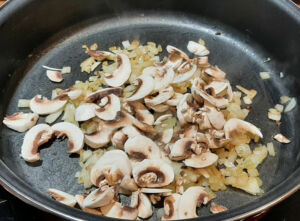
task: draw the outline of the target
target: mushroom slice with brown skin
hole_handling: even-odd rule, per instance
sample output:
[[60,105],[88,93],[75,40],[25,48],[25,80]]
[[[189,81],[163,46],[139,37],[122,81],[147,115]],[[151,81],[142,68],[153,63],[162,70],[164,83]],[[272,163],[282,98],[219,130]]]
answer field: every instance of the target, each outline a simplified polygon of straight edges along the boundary
[[160,141],[165,144],[167,144],[172,140],[174,132],[173,128],[168,128],[170,129],[166,129],[161,132],[160,133],[160,137],[159,141]]
[[196,134],[198,130],[198,126],[196,125],[188,125],[184,130],[184,138],[195,138]]
[[172,117],[172,114],[164,114],[166,115],[162,115],[157,118],[154,123],[154,125],[158,125],[162,124],[163,121],[168,119],[168,118]]
[[226,77],[226,73],[221,70],[216,66],[209,67],[205,69],[203,73],[204,73],[204,75],[210,78],[212,78],[216,80],[224,80]]
[[84,138],[85,143],[92,148],[98,148],[103,147],[109,143],[111,139],[112,135],[114,131],[114,129],[110,128],[102,127],[104,126],[99,126],[99,128],[97,132],[92,134],[86,134]]
[[220,205],[215,204],[214,202],[211,203],[210,212],[214,214],[226,211],[229,210],[225,207]]
[[126,206],[122,206],[121,203],[117,202],[115,202],[113,203],[103,207],[101,207],[101,211],[104,215],[104,216],[121,219],[132,220],[136,220],[136,219],[138,215],[138,210],[137,208],[133,208]]
[[142,74],[139,78],[136,79],[134,83],[137,87],[137,88],[134,94],[131,96],[125,99],[127,101],[134,101],[139,100],[145,97],[151,93],[153,91],[154,87],[154,80],[152,76],[148,75],[146,75]]
[[187,54],[181,50],[173,46],[169,45],[167,45],[166,49],[168,52],[169,53],[172,55],[174,55],[174,54],[179,56],[184,59],[188,61],[190,60]]
[[129,137],[125,134],[120,130],[120,131],[115,132],[111,139],[112,144],[118,148],[119,149],[124,150],[124,145],[126,141],[128,138]]
[[134,180],[135,179],[133,179],[129,176],[124,176],[124,177],[121,182],[120,185],[120,187],[124,189],[129,191],[134,192],[138,190],[138,187]]
[[174,92],[173,96],[171,98],[165,102],[167,105],[172,106],[177,106],[180,100],[183,96],[181,93]]
[[209,51],[204,45],[198,43],[193,41],[189,41],[187,47],[188,51],[196,55],[200,56],[204,56],[209,55],[210,52]]
[[194,138],[183,138],[178,140],[177,140],[173,146],[172,145],[171,151],[169,155],[170,159],[176,161],[182,160],[187,158],[191,156],[193,152],[192,150],[196,148],[197,144]]
[[3,121],[4,124],[9,128],[19,132],[24,132],[29,129],[33,127],[36,123],[39,117],[39,115],[35,113],[27,113],[19,112],[9,116],[5,117]]
[[102,105],[100,102],[100,108],[95,109],[95,113],[97,117],[103,120],[114,120],[117,114],[121,109],[120,98],[113,94],[111,94],[101,99],[101,101],[105,99],[106,99],[106,102]]
[[161,113],[167,111],[169,108],[169,106],[165,104],[159,104],[154,106],[149,104],[146,104],[147,107],[155,111],[156,112]]
[[229,86],[229,82],[223,81],[212,81],[212,82],[204,87],[205,91],[212,90],[212,94],[215,96],[219,95],[220,94],[225,91],[228,87]]
[[112,57],[116,55],[112,53],[107,51],[98,51],[90,50],[87,48],[86,47],[88,55],[90,55],[92,57],[96,60],[101,62],[102,61],[106,59],[111,60]]
[[117,55],[118,64],[119,64],[118,68],[111,74],[108,74],[110,75],[104,77],[104,82],[105,80],[106,84],[112,87],[118,87],[123,85],[129,78],[131,71],[131,64],[129,59],[127,55],[123,54],[118,54],[120,55]]
[[120,96],[122,94],[123,90],[121,87],[116,87],[114,88],[106,88],[97,90],[97,91],[90,94],[85,98],[85,102],[90,103],[95,103],[99,101],[103,98],[109,96],[107,95],[113,94],[117,96]]
[[143,193],[155,194],[168,193],[172,192],[172,190],[170,189],[154,188],[142,188],[139,190]]
[[38,124],[30,129],[25,135],[21,149],[21,155],[24,160],[29,162],[33,162],[36,161],[40,159],[40,154],[36,151],[38,151],[38,147],[47,142],[51,139],[53,134],[53,130],[49,125],[45,124]]
[[143,218],[141,219],[146,219],[153,215],[152,205],[151,202],[146,194],[142,193],[139,193],[138,196],[138,207],[137,205],[138,213],[138,217]]
[[210,66],[209,62],[208,61],[208,57],[206,56],[202,56],[204,57],[198,57],[193,59],[193,63],[197,65],[198,68],[206,68]]
[[65,95],[59,96],[56,98],[52,100],[48,100],[47,98],[42,98],[42,95],[36,95],[35,97],[31,99],[30,104],[30,108],[33,112],[38,114],[40,115],[44,115],[54,113],[63,108],[64,106],[67,102],[68,97]]
[[47,193],[51,195],[55,200],[61,203],[71,207],[74,207],[77,201],[76,201],[75,197],[69,194],[62,191],[55,189],[51,188],[47,190]]
[[205,168],[215,163],[218,159],[218,155],[215,154],[210,152],[204,152],[199,155],[193,155],[189,158],[183,161],[186,166],[194,168]]
[[141,103],[136,101],[132,101],[134,102],[127,102],[127,105],[128,103],[130,109],[132,109],[132,113],[133,112],[135,113],[135,117],[140,121],[144,123],[149,125],[153,125],[154,121],[154,117],[150,111]]
[[47,70],[46,73],[46,74],[50,81],[58,83],[63,81],[64,79],[62,76],[62,74],[60,72],[51,70]]
[[148,96],[144,98],[145,104],[148,105],[154,106],[162,103],[168,100],[173,96],[174,92],[173,87],[170,86],[166,88],[160,90],[157,95],[153,96],[153,95]]
[[200,206],[202,204],[207,204],[207,203],[210,199],[209,195],[205,191],[203,187],[197,186],[192,186],[187,189],[183,194],[180,199],[178,209],[178,218],[181,219],[195,218],[198,217],[196,213],[196,208]]
[[181,195],[176,193],[173,194],[165,198],[164,203],[164,208],[165,214],[162,218],[162,220],[178,220],[179,218],[178,214],[179,208],[179,204],[181,197]]
[[138,129],[133,126],[127,126],[123,128],[122,127],[122,132],[128,136],[129,138],[139,135],[141,135],[141,133]]
[[86,121],[96,116],[95,111],[99,106],[93,103],[83,103],[78,106],[75,111],[75,120],[78,121]]
[[205,106],[205,111],[207,114],[209,120],[211,124],[214,128],[219,130],[223,129],[224,126],[226,122],[224,115],[221,111],[219,111],[215,108],[211,106]]
[[124,149],[129,156],[133,159],[139,161],[141,161],[145,159],[158,159],[161,157],[161,153],[159,147],[150,139],[145,136],[139,135],[137,135],[127,140],[124,145]]
[[[182,98],[177,106],[177,117],[179,121],[180,124],[183,125],[187,123],[187,120],[184,114],[184,112],[186,113],[190,113],[194,111],[193,108],[191,108],[189,104],[191,104],[193,101],[193,97],[190,93],[186,93]],[[189,116],[190,118],[193,116]],[[190,119],[188,120],[193,120],[191,119]]]
[[171,183],[174,179],[174,172],[172,167],[167,163],[162,160],[154,159],[146,159],[142,161],[134,164],[133,167],[132,174],[133,172],[133,177],[138,186],[143,187],[159,187],[166,186]]
[[57,123],[52,126],[52,130],[54,131],[54,135],[58,138],[66,136],[68,137],[68,144],[69,148],[68,153],[76,153],[80,151],[83,148],[84,144],[84,135],[80,128],[77,126],[71,123],[67,122],[60,122],[58,123]]
[[281,143],[285,143],[286,144],[291,142],[291,140],[290,140],[283,135],[281,134],[276,134],[274,137],[274,139]]
[[120,110],[117,114],[115,119],[106,121],[103,122],[103,126],[107,128],[113,129],[117,129],[123,127],[130,126],[132,125],[135,118],[131,116],[131,115],[121,111]]
[[76,198],[77,203],[82,210],[88,213],[90,213],[96,215],[102,215],[102,214],[99,208],[96,209],[86,208],[83,207],[83,202],[85,198],[84,196],[80,195],[75,195],[75,200]]
[[188,80],[193,77],[193,76],[197,69],[197,67],[196,65],[191,63],[186,62],[182,64],[178,69],[179,69],[181,66],[183,70],[176,74],[174,78],[172,83],[175,84],[183,82]]
[[250,123],[246,121],[241,120],[236,118],[232,118],[226,122],[224,126],[225,138],[228,139],[232,138],[235,134],[245,133],[249,133],[258,137],[263,138],[263,136],[261,132],[257,127]]
[[84,199],[83,203],[83,207],[86,208],[95,208],[105,206],[109,204],[113,201],[115,193],[113,189],[114,188],[108,187],[100,189],[100,188],[94,190]]
[[223,136],[221,137],[216,134],[221,133],[218,131],[214,130],[213,129],[212,134],[206,133],[205,135],[206,139],[208,142],[207,144],[210,149],[214,149],[222,147],[230,141],[229,139],[225,139]]
[[90,177],[91,181],[95,186],[99,186],[101,182],[105,179],[106,179],[109,185],[115,185],[121,182],[124,176],[131,176],[131,173],[132,169],[131,164],[126,153],[120,150],[113,150],[106,152],[95,164],[91,170]]

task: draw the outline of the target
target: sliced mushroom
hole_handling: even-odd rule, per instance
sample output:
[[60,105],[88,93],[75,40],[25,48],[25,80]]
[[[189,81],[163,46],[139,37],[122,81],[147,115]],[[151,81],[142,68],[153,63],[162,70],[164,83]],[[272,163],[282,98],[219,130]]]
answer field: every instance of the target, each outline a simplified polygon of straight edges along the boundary
[[179,219],[183,219],[194,218],[198,217],[196,213],[196,208],[202,204],[207,204],[207,203],[210,199],[209,195],[205,191],[203,187],[197,186],[192,186],[194,187],[189,187],[183,194],[180,199],[178,208],[178,213]]
[[172,117],[172,114],[165,114],[160,116],[155,120],[154,125],[158,125],[162,124],[163,121],[168,119],[168,118]]
[[62,82],[64,79],[62,76],[62,74],[60,72],[51,70],[47,70],[46,73],[46,74],[50,81],[60,83],[58,82]]
[[139,129],[145,132],[155,134],[156,132],[156,130],[150,125],[144,123],[138,120],[132,116],[128,114],[128,115],[131,120],[133,125]]
[[118,65],[119,65],[117,69],[111,74],[108,74],[110,75],[104,77],[106,84],[112,87],[118,87],[123,85],[129,78],[131,71],[131,64],[129,59],[127,55],[123,54],[119,54],[118,56],[117,54]]
[[110,128],[102,127],[104,126],[99,126],[99,128],[97,132],[92,134],[86,134],[84,138],[85,143],[89,146],[93,148],[98,148],[103,147],[109,143],[111,139],[112,135],[114,131],[114,129]]
[[283,135],[281,134],[276,134],[274,137],[274,139],[281,143],[285,143],[286,144],[291,142],[291,140],[290,140]]
[[117,148],[122,150],[124,149],[124,145],[126,141],[128,138],[129,137],[125,134],[120,130],[120,131],[115,132],[111,139],[112,144],[117,147]]
[[138,77],[134,83],[135,83],[137,87],[137,89],[133,95],[126,99],[128,101],[135,101],[143,98],[150,94],[153,91],[155,83],[153,77],[149,75],[142,74],[139,78]]
[[201,56],[205,56],[209,54],[210,53],[208,49],[203,45],[193,41],[189,41],[187,47],[188,51],[196,55]]
[[184,59],[188,61],[189,61],[189,58],[187,54],[181,50],[173,46],[169,45],[166,47],[166,49],[171,55],[175,55],[179,56]]
[[108,183],[110,185],[114,185],[120,183],[125,176],[131,176],[131,164],[125,152],[124,152],[120,150],[113,150],[106,152],[95,164],[92,168],[90,177],[92,182],[95,186],[99,186],[100,183],[105,179]]
[[38,147],[47,142],[52,138],[53,132],[52,128],[49,125],[45,124],[38,124],[30,129],[25,135],[21,149],[21,155],[24,160],[29,162],[33,162],[39,160],[40,158],[40,154],[36,151],[38,151]]
[[162,220],[178,220],[179,218],[178,212],[179,210],[179,204],[181,197],[181,195],[176,193],[173,194],[165,198],[164,203],[164,208],[165,214],[162,218]]
[[186,166],[194,168],[204,168],[209,166],[215,163],[218,159],[218,155],[215,154],[210,152],[204,152],[199,155],[193,155],[189,158],[183,161]]
[[55,189],[48,189],[47,192],[49,194],[57,201],[68,206],[73,207],[75,206],[76,202],[76,201],[75,197],[69,194],[59,190]]
[[119,111],[117,114],[115,119],[103,122],[105,127],[112,129],[117,129],[122,127],[131,126],[133,123],[133,117],[125,112]]
[[138,217],[143,218],[141,219],[146,219],[153,215],[152,205],[151,202],[146,194],[140,193],[138,195],[138,207],[137,205],[138,213]]
[[89,50],[87,47],[87,53],[96,60],[100,62],[106,59],[112,60],[110,59],[115,56],[113,53],[106,51],[99,51]]
[[100,108],[95,109],[95,113],[97,117],[103,120],[111,120],[115,119],[117,114],[121,109],[120,98],[113,94],[111,94],[107,96],[103,98],[102,98],[101,102],[104,99],[108,100],[103,104],[104,105],[100,104]]
[[184,137],[187,138],[195,138],[196,134],[198,130],[198,126],[196,125],[188,125],[188,127],[184,129]]
[[101,189],[99,188],[94,190],[84,199],[83,203],[83,207],[86,208],[95,208],[105,206],[113,202],[114,197],[115,193],[113,189],[114,188],[107,187],[103,189]]
[[172,140],[174,132],[173,128],[169,128],[169,129],[164,130],[161,132],[160,133],[160,137],[159,141],[160,141],[165,144],[167,144]]
[[42,98],[42,95],[36,95],[35,97],[31,99],[30,104],[30,108],[33,112],[38,114],[40,115],[44,115],[54,113],[63,108],[66,103],[67,103],[67,98],[69,98],[65,95],[59,96],[56,98],[52,100],[48,100],[47,98]]
[[210,149],[214,149],[222,147],[230,141],[229,139],[225,139],[222,135],[221,137],[217,135],[218,131],[213,130],[212,133],[213,134],[206,133],[208,134],[205,134],[206,139],[208,142],[208,146]]
[[149,160],[150,159],[146,159],[142,161],[135,164],[134,163],[132,174],[133,172],[133,177],[138,186],[143,187],[160,187],[165,186],[171,183],[174,179],[174,172],[171,166],[167,163],[162,160],[153,159]]
[[81,96],[82,92],[82,90],[73,88],[68,88],[70,89],[65,90],[63,94],[66,94],[69,98],[71,100],[75,100]]
[[183,82],[188,80],[193,77],[193,76],[197,69],[197,66],[194,64],[190,64],[192,63],[185,62],[180,66],[183,70],[178,73],[175,75],[172,83],[175,84]]
[[227,208],[221,205],[218,205],[213,202],[211,203],[210,212],[214,214],[226,211],[228,210]]
[[180,100],[183,96],[181,93],[174,92],[173,96],[171,98],[165,102],[167,105],[172,106],[177,106]]
[[88,213],[90,213],[96,215],[104,215],[100,212],[102,211],[98,208],[97,209],[85,208],[83,206],[83,202],[85,198],[84,196],[80,195],[75,195],[75,200],[76,198],[77,203],[82,210]]
[[95,103],[99,101],[103,98],[108,96],[109,95],[113,94],[117,96],[120,96],[122,93],[123,89],[119,87],[114,87],[116,88],[106,88],[97,90],[97,91],[90,94],[85,98],[85,101],[88,103]]
[[216,96],[220,94],[226,90],[230,84],[228,83],[230,82],[222,81],[212,81],[210,84],[206,85],[204,89],[207,91],[211,90],[214,97],[215,96]]
[[206,106],[205,108],[206,110],[207,116],[211,124],[214,128],[219,130],[223,129],[224,126],[226,122],[224,115],[221,111],[219,111],[215,108],[210,106]]
[[212,78],[216,80],[224,80],[226,77],[226,73],[221,70],[216,66],[214,67],[210,67],[205,69],[204,72],[205,76]]
[[152,95],[145,97],[144,100],[146,104],[147,105],[154,106],[162,103],[167,101],[168,100],[173,96],[174,92],[173,87],[169,86],[169,87],[163,89],[159,91],[157,95],[154,96]]
[[193,152],[192,150],[196,148],[197,144],[195,140],[192,138],[184,138],[177,140],[173,146],[172,145],[171,151],[169,155],[170,159],[177,161],[185,159],[191,156]]
[[138,190],[138,187],[134,180],[135,179],[130,178],[129,176],[125,176],[122,180],[120,184],[120,187],[131,192],[134,192]]
[[226,139],[230,139],[231,138],[236,134],[250,133],[250,134],[263,138],[263,136],[261,132],[257,127],[250,123],[236,118],[232,118],[225,123],[224,128],[225,135]]
[[128,136],[129,138],[139,135],[141,135],[141,133],[138,129],[133,126],[127,126],[123,128],[122,127],[122,132]]
[[144,123],[149,125],[153,125],[154,121],[154,118],[150,111],[141,103],[136,101],[132,102],[127,102],[127,103],[132,111],[133,112],[135,113],[135,117],[140,121]]
[[[179,121],[180,124],[182,125],[186,124],[188,120],[191,121],[193,120],[190,118],[194,117],[192,115],[194,111],[192,107],[188,104],[192,104],[193,102],[193,98],[191,94],[190,93],[186,93],[182,98],[177,106],[177,117]],[[188,117],[190,119],[185,119]]]
[[39,117],[39,115],[35,113],[27,113],[19,112],[9,116],[5,117],[3,121],[4,124],[9,128],[19,132],[24,132],[29,129],[33,127],[36,123]]
[[198,68],[206,68],[210,66],[209,62],[208,61],[208,57],[206,56],[202,56],[204,57],[198,57],[193,59],[193,63],[197,65]]
[[154,188],[142,188],[140,190],[142,193],[153,194],[169,193],[173,191],[170,189]]
[[99,106],[93,103],[83,103],[76,108],[75,113],[75,120],[78,121],[86,121],[96,116],[95,111]]
[[138,215],[138,210],[137,208],[133,208],[126,206],[122,206],[121,203],[117,202],[115,202],[113,203],[103,207],[101,207],[101,211],[105,216],[114,218],[130,220],[136,220],[136,219]]
[[69,148],[68,153],[76,153],[80,151],[83,148],[84,144],[84,135],[80,128],[77,126],[71,123],[67,122],[60,122],[58,123],[57,123],[52,126],[52,130],[53,130],[56,137],[58,138],[66,136],[68,137],[68,144]]
[[169,108],[169,106],[165,104],[159,104],[154,106],[149,104],[146,104],[147,107],[155,111],[156,112],[161,113],[167,111]]
[[124,149],[129,156],[133,159],[139,161],[141,161],[145,159],[159,159],[161,156],[160,150],[158,146],[150,139],[146,137],[141,135],[137,135],[127,140],[124,145]]

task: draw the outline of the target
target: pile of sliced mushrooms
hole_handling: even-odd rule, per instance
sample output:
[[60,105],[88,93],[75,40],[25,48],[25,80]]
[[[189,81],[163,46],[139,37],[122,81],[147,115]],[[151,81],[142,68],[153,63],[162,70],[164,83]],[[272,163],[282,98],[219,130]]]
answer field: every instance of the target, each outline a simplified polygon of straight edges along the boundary
[[[153,60],[152,64],[142,69],[140,74],[133,76],[130,55],[117,52],[99,51],[96,46],[85,47],[89,58],[82,64],[82,68],[91,72],[101,63],[108,61],[116,65],[110,73],[103,73],[94,79],[100,79],[101,83],[97,90],[87,91],[73,87],[61,91],[50,100],[38,94],[27,103],[32,113],[20,112],[5,118],[3,122],[6,126],[19,132],[26,132],[21,149],[21,157],[28,162],[40,161],[39,147],[54,138],[68,138],[68,153],[81,153],[83,148],[92,150],[102,148],[103,152],[97,161],[90,167],[89,176],[93,188],[85,195],[74,196],[56,189],[49,189],[48,193],[58,201],[72,207],[77,204],[84,212],[124,219],[150,218],[153,213],[152,205],[164,199],[164,211],[163,220],[173,220],[197,217],[196,208],[212,200],[205,187],[198,185],[185,188],[177,188],[180,183],[173,166],[176,164],[183,168],[202,169],[213,165],[217,166],[219,157],[216,151],[228,144],[237,136],[247,136],[257,142],[263,136],[259,128],[242,119],[225,116],[225,111],[237,92],[233,92],[230,83],[226,78],[226,73],[217,67],[209,64],[208,59],[209,51],[202,42],[188,41],[187,50],[196,57],[191,58],[183,51],[169,44],[166,48],[169,56],[162,61]],[[51,125],[46,123],[36,124],[39,117],[47,115],[57,120],[68,103],[75,104],[74,122],[58,122]],[[62,70],[71,71],[67,68],[53,69],[46,67],[50,81],[59,82],[63,80]],[[79,126],[90,121],[97,125],[96,130],[88,133]],[[126,206],[120,203],[119,194],[131,195],[131,204]],[[226,207],[211,203],[211,213],[225,212]],[[186,92],[182,93],[177,89],[186,84]],[[133,44],[124,41],[124,47],[131,48]],[[256,94],[246,100],[252,99]]]

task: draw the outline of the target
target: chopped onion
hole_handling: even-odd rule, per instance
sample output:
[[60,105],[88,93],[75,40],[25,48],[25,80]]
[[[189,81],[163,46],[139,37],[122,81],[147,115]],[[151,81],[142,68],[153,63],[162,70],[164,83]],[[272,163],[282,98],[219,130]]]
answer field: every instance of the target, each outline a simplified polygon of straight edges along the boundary
[[270,77],[271,77],[269,72],[260,72],[260,75],[261,79],[266,80],[266,79],[270,79]]
[[275,152],[273,143],[271,142],[269,143],[267,143],[267,148],[269,155],[274,157],[275,156]]
[[28,108],[30,105],[30,99],[19,99],[18,102],[18,107],[21,108]]
[[61,74],[64,74],[71,73],[71,67],[70,66],[66,66],[61,69]]
[[284,104],[290,101],[292,99],[290,97],[286,96],[281,96],[280,99],[280,103],[283,104]]
[[292,98],[285,108],[284,112],[288,112],[295,108],[295,107],[297,103],[295,98]]
[[280,104],[276,104],[275,107],[275,109],[279,111],[279,112],[283,112],[284,106]]
[[50,124],[56,121],[62,113],[63,111],[64,110],[60,110],[56,112],[49,115],[45,118],[45,122],[49,124]]
[[282,72],[280,72],[280,78],[283,78],[284,77],[284,73]]
[[122,44],[124,48],[125,49],[126,49],[130,46],[130,42],[127,40],[125,41],[123,41]]
[[273,108],[270,108],[268,114],[268,118],[275,121],[280,121],[281,117],[281,113],[277,110]]

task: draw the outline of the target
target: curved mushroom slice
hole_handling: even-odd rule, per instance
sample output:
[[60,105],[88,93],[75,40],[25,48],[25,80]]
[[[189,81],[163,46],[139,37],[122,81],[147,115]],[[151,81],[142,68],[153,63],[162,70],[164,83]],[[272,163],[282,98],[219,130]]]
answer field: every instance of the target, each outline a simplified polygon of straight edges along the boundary
[[95,113],[97,117],[103,120],[114,120],[117,114],[121,109],[120,98],[113,94],[111,94],[101,99],[101,101],[106,98],[106,102],[102,105],[103,104],[100,104],[100,108],[95,109]]
[[128,136],[129,138],[139,135],[141,135],[141,133],[138,129],[133,126],[127,126],[123,128],[122,127],[122,132]]
[[276,134],[273,138],[279,142],[281,143],[285,143],[286,144],[291,142],[291,140],[290,140],[283,135],[281,134]]
[[228,83],[230,82],[222,81],[212,81],[212,82],[204,87],[205,91],[211,91],[211,94],[214,96],[216,96],[220,94],[226,90],[230,84]]
[[214,214],[226,211],[228,210],[227,208],[221,205],[218,205],[213,202],[211,203],[210,212]]
[[136,220],[136,219],[138,215],[138,210],[137,208],[133,208],[126,206],[123,207],[120,202],[115,202],[113,203],[108,205],[101,208],[101,211],[105,216],[114,218],[130,220]]
[[89,146],[93,148],[98,148],[102,147],[106,145],[110,142],[112,135],[114,131],[114,129],[104,127],[100,127],[98,131],[96,133],[90,134],[86,134],[84,138],[85,143]]
[[76,108],[75,113],[75,120],[78,121],[86,121],[96,116],[95,111],[99,106],[93,103],[83,103]]
[[192,95],[190,93],[186,93],[181,99],[178,105],[177,106],[177,117],[179,121],[180,124],[183,125],[187,123],[186,116],[185,118],[184,113],[188,112],[189,111],[193,111],[193,109],[187,104],[192,103],[193,99]]
[[51,70],[47,70],[46,73],[47,76],[50,81],[58,83],[63,81],[64,79],[62,76],[62,74],[60,72]]
[[210,66],[210,65],[208,61],[208,57],[206,56],[202,57],[198,57],[193,59],[193,63],[197,65],[198,68],[206,68]]
[[158,125],[162,124],[163,121],[168,119],[168,118],[172,117],[172,114],[164,114],[166,115],[162,115],[157,118],[154,123],[154,125]]
[[207,203],[210,199],[209,195],[206,193],[203,187],[195,186],[191,187],[189,187],[183,194],[180,199],[179,203],[178,212],[179,219],[183,219],[194,218],[198,217],[196,213],[196,208],[202,204],[207,204]]
[[142,188],[139,190],[143,193],[156,194],[165,193],[169,193],[173,191],[170,189],[154,188]]
[[65,94],[69,97],[70,100],[74,100],[80,97],[82,93],[82,90],[73,88],[70,88],[66,90],[62,93]]
[[167,105],[172,106],[177,106],[180,100],[183,96],[181,93],[174,92],[173,96],[171,98],[165,102]]
[[197,66],[194,64],[190,64],[192,63],[185,62],[180,66],[183,70],[176,74],[174,78],[172,83],[175,84],[183,82],[188,80],[193,77],[193,76],[197,69]]
[[155,129],[152,126],[141,122],[132,116],[128,114],[127,114],[129,118],[130,118],[133,125],[142,131],[149,133],[155,133],[153,134],[157,133]]
[[173,128],[168,129],[164,130],[163,131],[159,133],[159,137],[158,140],[163,143],[166,144],[168,144],[172,140],[174,132]]
[[131,176],[131,170],[132,172],[131,164],[128,158],[126,153],[120,150],[113,150],[105,153],[96,163],[92,168],[90,177],[91,181],[95,186],[99,186],[100,183],[105,179],[106,179],[109,185],[114,185],[120,183],[124,176]]
[[127,102],[128,106],[129,104],[130,109],[133,109],[134,114],[135,112],[135,117],[140,121],[144,123],[149,125],[153,125],[154,121],[154,117],[151,113],[142,103],[134,101],[135,102]]
[[27,113],[19,112],[9,116],[5,117],[3,121],[4,124],[9,128],[19,132],[24,132],[29,129],[33,127],[36,123],[39,117],[39,115],[35,113]]
[[134,192],[138,190],[138,187],[134,180],[135,179],[130,178],[129,176],[125,176],[122,180],[120,184],[120,187],[124,189],[129,191]]
[[149,104],[146,104],[147,107],[155,111],[156,112],[161,113],[167,111],[169,108],[169,106],[165,104],[159,104],[154,106]]
[[161,153],[159,147],[150,139],[144,136],[140,135],[139,135],[128,139],[125,143],[124,145],[124,149],[129,156],[133,159],[139,161],[141,161],[145,159],[158,159],[161,157]]
[[128,138],[129,137],[125,134],[120,130],[120,131],[115,132],[111,139],[112,144],[118,148],[119,149],[124,150],[124,145],[126,141]]
[[123,90],[121,87],[116,87],[114,88],[106,88],[97,90],[97,91],[90,94],[85,98],[85,101],[88,103],[95,103],[102,99],[103,98],[108,96],[109,95],[113,94],[117,96],[120,96],[122,94]]
[[66,136],[68,137],[68,144],[69,148],[68,153],[76,153],[82,149],[84,144],[84,135],[80,128],[77,126],[71,123],[67,122],[59,122],[61,123],[57,123],[52,126],[52,130],[53,130],[56,137],[58,138]]
[[104,127],[106,127],[112,129],[117,129],[122,127],[131,126],[133,123],[133,117],[125,112],[119,111],[117,114],[115,119],[107,121],[104,122]]
[[197,144],[195,140],[196,139],[188,138],[183,138],[178,140],[177,140],[173,146],[172,145],[171,151],[169,155],[170,159],[176,161],[182,160],[187,158],[191,156],[193,152],[192,150],[193,150],[196,148]]
[[55,189],[51,189],[51,188],[47,190],[47,193],[51,195],[55,200],[61,203],[71,207],[74,207],[76,203],[76,201],[75,197],[69,194],[62,191]]
[[206,139],[208,142],[207,144],[210,149],[214,149],[222,147],[230,141],[229,139],[225,139],[223,134],[221,137],[217,135],[220,132],[214,130],[212,133],[212,135],[207,133],[208,134],[205,134]]
[[225,138],[228,139],[232,138],[235,134],[247,133],[263,138],[263,136],[261,132],[257,127],[250,123],[236,118],[232,118],[226,122],[224,126]]
[[167,163],[162,160],[146,159],[141,162],[134,164],[132,172],[133,173],[133,177],[138,186],[143,187],[160,187],[165,186],[171,183],[174,179],[174,172],[171,166]]
[[187,47],[188,51],[196,55],[200,56],[204,56],[209,55],[210,52],[209,51],[204,45],[198,43],[193,41],[189,41]]
[[181,197],[181,195],[175,193],[165,198],[164,203],[164,208],[165,214],[162,218],[162,220],[178,220],[179,218],[178,212],[179,210],[179,204]]
[[167,101],[168,100],[173,96],[174,92],[173,87],[169,86],[169,87],[163,89],[159,91],[157,95],[155,96],[151,95],[144,98],[145,104],[147,105],[154,106],[162,103]]
[[135,101],[143,98],[148,95],[153,91],[155,83],[153,77],[149,75],[142,74],[139,78],[138,77],[134,83],[135,83],[137,87],[137,89],[134,94],[130,97],[125,100],[129,101]]
[[138,195],[138,207],[137,205],[138,213],[138,217],[142,218],[143,219],[149,218],[153,213],[152,206],[151,202],[146,194],[140,193]]
[[195,138],[196,136],[196,134],[198,130],[198,126],[196,125],[187,125],[189,126],[185,128],[184,131],[184,138]]
[[216,108],[212,107],[206,106],[206,110],[207,116],[211,124],[214,128],[219,130],[223,129],[224,126],[226,122],[224,115],[222,112],[217,110]]
[[33,162],[39,160],[40,158],[40,154],[36,151],[38,151],[38,147],[47,142],[52,138],[53,132],[52,128],[49,125],[45,124],[38,124],[30,129],[25,135],[21,149],[21,155],[24,160],[29,162]]
[[80,195],[75,195],[75,200],[76,198],[77,203],[82,210],[88,213],[90,213],[96,215],[102,215],[102,214],[99,208],[97,209],[84,208],[83,206],[83,202],[85,198],[84,196]]
[[112,53],[107,51],[99,51],[89,50],[87,47],[87,52],[89,56],[93,57],[94,59],[100,62],[106,59],[112,60],[111,59],[112,57],[116,55]]
[[63,108],[66,103],[67,103],[67,98],[69,98],[65,95],[59,96],[56,98],[52,100],[48,100],[47,98],[42,98],[42,95],[36,95],[35,97],[31,99],[30,104],[30,108],[33,112],[38,114],[40,115],[44,115],[54,113]]
[[226,77],[226,73],[221,70],[216,66],[215,67],[211,66],[213,67],[209,67],[204,70],[204,75],[208,77],[212,78],[216,80],[224,80]]
[[95,208],[105,206],[113,202],[114,197],[115,193],[113,189],[109,187],[102,189],[96,189],[89,194],[84,200],[83,203],[83,207],[86,208]]
[[123,85],[129,78],[131,71],[131,64],[129,59],[127,55],[123,54],[119,54],[118,56],[117,54],[117,58],[119,66],[112,74],[108,74],[110,75],[104,77],[106,84],[112,87],[118,87]]
[[215,163],[218,159],[218,155],[215,154],[210,152],[205,152],[198,155],[193,155],[189,158],[183,161],[186,166],[196,168],[204,168],[209,166]]
[[167,45],[166,49],[168,52],[169,53],[172,55],[170,56],[175,55],[180,56],[182,58],[188,61],[190,60],[187,54],[181,50],[173,46],[169,45]]

